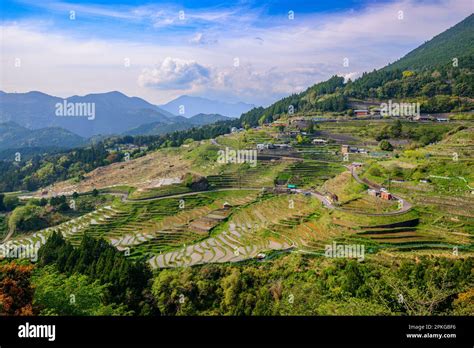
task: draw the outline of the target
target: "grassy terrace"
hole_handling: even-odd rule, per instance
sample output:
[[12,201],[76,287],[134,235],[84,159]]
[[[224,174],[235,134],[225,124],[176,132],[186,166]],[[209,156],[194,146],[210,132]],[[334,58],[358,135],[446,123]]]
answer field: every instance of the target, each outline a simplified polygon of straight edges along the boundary
[[311,216],[318,205],[317,201],[298,195],[289,195],[273,196],[263,196],[254,202],[238,207],[227,220],[213,230],[210,237],[202,240],[192,245],[186,245],[179,249],[155,256],[150,261],[152,267],[172,267],[212,262],[235,262],[255,257],[258,253],[297,247],[304,244],[304,239],[308,238],[308,234],[295,233],[297,226]]
[[[107,206],[52,228],[13,238],[12,244],[42,245],[52,230],[60,231],[76,245],[84,233],[97,237],[104,237],[120,250],[129,250],[131,257],[148,259],[154,268],[186,266],[210,262],[235,262],[253,258],[260,252],[284,251],[289,248],[322,254],[325,246],[333,241],[340,243],[363,243],[369,252],[408,253],[413,250],[449,254],[455,245],[463,252],[473,252],[474,224],[474,198],[469,187],[473,187],[472,154],[463,152],[464,148],[471,149],[474,142],[471,133],[467,130],[459,132],[436,144],[416,150],[406,150],[391,158],[377,160],[362,156],[361,161],[365,162],[360,176],[385,186],[391,176],[390,190],[411,202],[415,208],[405,214],[389,216],[369,216],[360,213],[377,214],[397,210],[397,203],[367,196],[367,187],[356,182],[342,165],[337,146],[297,146],[303,155],[301,160],[261,158],[256,166],[216,163],[217,152],[222,146],[250,148],[251,144],[271,141],[270,132],[254,131],[218,138],[218,145],[205,142],[178,149],[199,169],[199,173],[207,173],[211,189],[235,189],[224,191],[206,191],[187,196],[169,198],[165,196],[189,193],[190,189],[181,183],[147,190],[134,190],[129,187],[115,187],[107,189],[122,193],[131,192],[130,201],[122,201],[118,198]],[[260,195],[259,191],[244,189],[270,187],[276,183],[284,185],[291,183],[303,188],[313,187],[323,192],[335,193],[338,197],[338,204],[344,211],[324,208],[318,200],[300,195]],[[231,211],[219,220],[224,201],[232,205]],[[456,149],[460,154],[458,162],[445,157]],[[450,180],[432,177],[426,184],[419,181],[431,176],[451,176]],[[192,226],[209,226],[209,230],[200,231]]]
[[208,181],[212,188],[217,189],[237,187],[249,187],[253,188],[272,187],[278,172],[282,170],[288,166],[290,162],[284,161],[257,160],[257,164],[254,168],[246,164],[242,165],[230,164],[225,166],[220,174],[208,176]]
[[160,187],[143,190],[136,190],[131,193],[128,197],[129,200],[140,200],[158,197],[177,195],[192,192],[191,188],[190,188],[183,184],[173,184],[171,185],[167,185]]
[[283,171],[279,173],[276,179],[277,183],[282,184],[295,184],[301,187],[319,187],[327,180],[335,176],[345,170],[341,165],[316,161],[305,160],[291,164]]

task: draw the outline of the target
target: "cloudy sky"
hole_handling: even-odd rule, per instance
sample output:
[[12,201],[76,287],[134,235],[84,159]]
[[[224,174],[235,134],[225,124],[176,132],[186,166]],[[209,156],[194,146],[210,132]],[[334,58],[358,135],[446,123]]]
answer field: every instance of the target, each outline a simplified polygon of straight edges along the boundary
[[412,49],[459,22],[473,12],[473,0],[419,1],[307,0],[237,1],[230,2],[209,0],[170,2],[114,1],[76,2],[25,0],[0,0],[2,9],[1,26],[1,62],[0,89],[7,92],[24,92],[35,90],[62,97],[117,90],[131,96],[138,96],[157,104],[162,104],[184,94],[200,96],[226,101],[241,101],[262,105],[267,105],[283,96],[300,91],[335,74],[354,79],[363,72],[378,68],[401,57]]

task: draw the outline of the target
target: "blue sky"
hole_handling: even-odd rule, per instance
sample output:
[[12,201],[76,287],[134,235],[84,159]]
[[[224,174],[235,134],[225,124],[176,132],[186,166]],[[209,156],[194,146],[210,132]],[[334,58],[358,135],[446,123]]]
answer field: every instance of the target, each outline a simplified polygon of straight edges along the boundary
[[335,74],[351,78],[400,58],[410,50],[468,16],[473,10],[471,0],[421,1],[344,1],[340,0],[324,1],[209,1],[152,2],[134,1],[49,1],[25,0],[11,1],[1,0],[2,12],[2,90],[22,92],[36,90],[63,97],[116,90],[160,104],[184,94],[200,96],[229,101],[243,101],[265,106],[281,97],[304,89]]

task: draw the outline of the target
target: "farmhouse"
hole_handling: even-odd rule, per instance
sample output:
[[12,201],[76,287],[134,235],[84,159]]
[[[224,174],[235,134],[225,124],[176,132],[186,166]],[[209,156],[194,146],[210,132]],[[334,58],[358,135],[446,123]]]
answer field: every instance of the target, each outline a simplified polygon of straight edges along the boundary
[[338,201],[338,196],[336,194],[329,192],[326,193],[326,198],[332,202],[333,203],[337,203]]
[[380,195],[380,191],[373,189],[368,189],[368,194],[371,196],[375,197],[379,197]]
[[393,197],[391,193],[385,190],[381,190],[380,195],[381,198],[385,200],[391,200]]
[[278,185],[273,188],[273,192],[276,194],[285,194],[290,193],[290,189],[286,187],[281,185]]
[[381,114],[381,109],[379,108],[374,108],[370,110],[370,114],[373,116],[380,116]]
[[316,138],[312,140],[312,143],[316,145],[323,145],[327,143],[327,140],[320,138]]
[[270,143],[260,143],[256,146],[258,151],[259,149],[260,151],[266,149],[274,149],[275,147],[275,145]]
[[342,145],[341,148],[341,153],[344,154],[351,153],[355,153],[359,152],[359,149],[357,147],[353,147],[348,145]]
[[272,144],[274,148],[284,149],[288,149],[292,147],[291,145],[287,144]]
[[312,121],[316,123],[317,122],[334,122],[337,120],[322,117],[318,117],[316,118],[312,118]]
[[431,115],[427,115],[425,114],[423,115],[418,115],[413,118],[415,121],[422,122],[431,121],[432,119]]
[[278,119],[274,121],[273,121],[272,125],[276,127],[281,126],[286,126],[284,127],[288,126],[288,124],[287,120],[282,119]]
[[359,110],[354,110],[354,114],[357,116],[368,116],[369,112],[367,109],[357,109]]

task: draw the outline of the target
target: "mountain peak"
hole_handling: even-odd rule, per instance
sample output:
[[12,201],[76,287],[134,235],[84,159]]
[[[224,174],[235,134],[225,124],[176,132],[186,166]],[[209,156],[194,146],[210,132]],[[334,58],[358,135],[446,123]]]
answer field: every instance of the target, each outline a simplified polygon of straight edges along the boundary
[[201,114],[217,114],[229,117],[238,117],[243,113],[244,113],[256,106],[242,102],[233,103],[214,100],[196,96],[182,95],[171,101],[166,104],[159,106],[163,109],[174,114],[179,114],[189,118],[194,115]]

